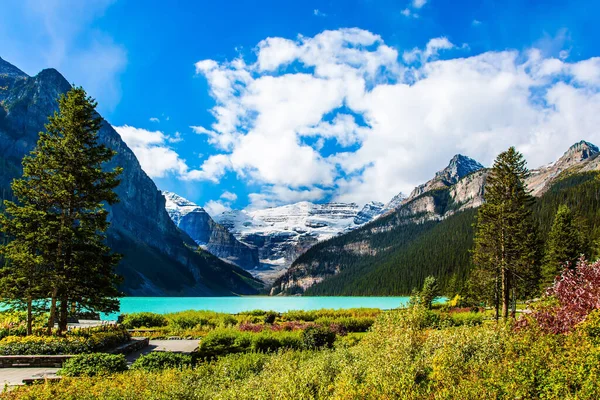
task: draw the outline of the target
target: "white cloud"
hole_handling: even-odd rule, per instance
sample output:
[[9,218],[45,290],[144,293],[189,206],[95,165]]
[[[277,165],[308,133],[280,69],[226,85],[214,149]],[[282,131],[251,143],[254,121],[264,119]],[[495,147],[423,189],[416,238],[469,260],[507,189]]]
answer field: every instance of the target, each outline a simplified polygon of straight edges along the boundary
[[405,16],[406,17],[419,18],[419,14],[414,12],[409,8],[406,8],[401,11],[401,14]]
[[223,212],[230,211],[231,207],[227,204],[221,201],[215,200],[209,200],[203,207],[208,214],[213,218],[223,213]]
[[472,25],[475,26],[479,26],[483,23],[479,20],[475,19],[472,21]]
[[[185,180],[205,179],[205,172],[201,170],[191,170],[183,159],[167,144],[180,142],[182,139],[181,135],[178,131],[173,135],[168,135],[160,131],[151,131],[144,129],[126,125],[122,126],[113,126],[127,145],[135,154],[143,170],[152,178],[162,178],[168,175],[174,175],[179,178]],[[215,175],[215,171],[211,170],[211,177]]]
[[320,17],[327,17],[327,14],[323,12],[318,9],[314,9],[313,12],[314,15]]
[[227,191],[226,191],[222,193],[221,198],[230,201],[236,201],[238,196],[234,193]]
[[427,0],[413,0],[412,2],[412,6],[417,9],[422,8],[427,2]]
[[160,122],[160,119],[156,117],[152,117],[148,119],[150,120],[148,121],[158,123]]
[[[600,115],[597,111],[600,100],[600,62],[596,58],[570,63],[538,50],[489,52],[465,57],[465,45],[457,47],[446,37],[432,38],[423,48],[404,49],[402,58],[377,35],[361,29],[339,29],[308,37],[300,36],[294,40],[269,37],[258,44],[254,63],[239,59],[232,62],[199,61],[196,72],[205,76],[216,104],[212,111],[216,121],[209,127],[195,127],[195,132],[209,136],[209,142],[222,152],[207,161],[195,178],[217,180],[228,171],[263,188],[248,197],[253,207],[305,200],[318,201],[326,198],[363,203],[370,200],[386,201],[399,192],[408,192],[416,185],[428,179],[456,153],[464,153],[489,166],[497,153],[514,144],[522,150],[533,167],[552,161],[562,154],[569,145],[583,138],[600,144]],[[444,61],[438,58],[442,51],[446,52]],[[461,48],[460,58],[454,55]]]
[[405,63],[410,64],[419,61],[422,63],[424,63],[435,57],[439,54],[440,50],[447,50],[451,49],[455,47],[446,37],[440,37],[429,40],[424,50],[418,49],[420,48],[415,48],[409,51],[405,51],[403,54],[403,59]]

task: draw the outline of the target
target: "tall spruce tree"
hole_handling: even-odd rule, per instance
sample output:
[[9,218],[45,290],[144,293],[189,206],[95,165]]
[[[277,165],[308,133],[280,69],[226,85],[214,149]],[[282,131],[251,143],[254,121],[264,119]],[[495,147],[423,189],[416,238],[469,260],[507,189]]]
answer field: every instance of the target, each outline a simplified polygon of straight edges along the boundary
[[488,302],[491,298],[496,311],[496,317],[500,316],[500,307],[502,316],[507,319],[512,297],[513,307],[518,297],[528,294],[523,292],[534,285],[537,276],[535,264],[536,256],[536,246],[535,233],[531,218],[531,197],[527,190],[525,182],[528,172],[524,158],[513,146],[506,151],[499,154],[495,161],[485,186],[485,204],[480,207],[477,215],[475,245],[473,253],[473,261],[476,268],[473,274],[473,279],[479,279],[474,285],[482,284],[486,286],[478,291]]
[[569,207],[565,205],[560,205],[555,216],[552,227],[548,235],[543,263],[541,271],[540,288],[543,292],[553,284],[555,279],[561,272],[565,265],[575,266],[580,256],[584,251],[584,241],[579,229],[576,225],[574,217]]
[[[49,298],[51,302],[48,329],[52,329],[58,316],[59,328],[65,331],[69,309],[74,305],[92,311],[108,312],[118,310],[118,302],[116,297],[120,294],[116,288],[119,279],[114,270],[120,256],[111,253],[105,242],[108,225],[106,205],[119,201],[114,190],[119,183],[118,176],[121,172],[121,167],[106,172],[102,167],[114,157],[114,152],[98,142],[98,134],[102,121],[95,110],[97,103],[81,88],[75,87],[59,98],[59,111],[50,117],[45,132],[41,132],[36,148],[23,161],[23,177],[14,181],[12,186],[18,203],[6,202],[6,208],[8,225],[32,217],[34,209],[39,214],[36,218],[37,224],[31,226],[32,234],[39,238],[38,247],[34,252],[28,241],[22,240],[12,247],[20,249],[21,254],[36,255],[36,259],[44,272],[43,276],[45,292],[41,298]],[[7,258],[11,262],[7,270],[20,270],[17,256],[7,253]]]

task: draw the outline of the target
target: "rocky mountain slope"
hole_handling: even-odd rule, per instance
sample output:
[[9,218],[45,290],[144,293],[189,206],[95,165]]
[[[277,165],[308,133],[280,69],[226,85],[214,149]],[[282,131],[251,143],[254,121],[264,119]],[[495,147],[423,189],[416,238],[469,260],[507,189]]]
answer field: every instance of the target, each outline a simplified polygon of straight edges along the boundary
[[203,208],[176,194],[171,192],[164,191],[163,194],[166,200],[166,208],[167,212],[177,227],[178,227],[190,236],[200,247],[214,255],[224,260],[232,263],[247,270],[253,270],[259,266],[258,251],[240,242],[223,226],[215,222]]
[[[478,207],[484,202],[485,183],[489,171],[473,160],[465,156],[457,155],[452,159],[447,167],[435,174],[433,179],[415,188],[409,196],[401,201],[393,200],[397,205],[375,221],[333,241],[324,242],[308,251],[296,260],[285,274],[274,282],[271,294],[290,293],[300,293],[323,281],[339,274],[351,265],[358,265],[363,269],[374,263],[385,263],[387,259],[383,254],[401,246],[403,241],[409,242],[421,234],[425,234],[431,229],[435,229],[436,223],[457,216],[453,224],[461,227],[464,237],[461,243],[469,239],[472,232],[470,225],[465,223],[461,212]],[[598,148],[592,144],[582,141],[572,146],[554,163],[532,171],[527,183],[534,196],[542,196],[554,183],[558,178],[566,174],[600,170],[600,160]],[[357,257],[361,259],[357,264]]]
[[[152,181],[144,172],[135,156],[108,122],[104,122],[99,134],[100,141],[117,152],[110,167],[118,165],[124,168],[120,185],[116,190],[121,201],[110,209],[111,226],[109,232],[109,241],[114,250],[125,255],[117,271],[125,277],[123,289],[126,293],[136,295],[225,295],[235,293],[251,294],[256,292],[256,286],[260,284],[246,272],[203,251],[194,251],[197,247],[191,238],[177,229],[165,209],[165,200]],[[0,194],[5,198],[10,197],[10,181],[21,174],[20,162],[23,156],[33,149],[49,115],[58,109],[57,97],[72,87],[59,72],[53,69],[45,69],[32,78],[0,58],[0,174]]]
[[361,208],[355,204],[335,203],[315,204],[308,202],[300,202],[294,204],[271,208],[250,211],[242,210],[233,210],[214,217],[216,221],[228,229],[239,241],[258,250],[261,268],[252,272],[266,282],[271,282],[286,269],[298,256],[318,242],[334,237],[342,233],[353,230],[377,217],[383,208],[383,204],[375,202],[370,203]]

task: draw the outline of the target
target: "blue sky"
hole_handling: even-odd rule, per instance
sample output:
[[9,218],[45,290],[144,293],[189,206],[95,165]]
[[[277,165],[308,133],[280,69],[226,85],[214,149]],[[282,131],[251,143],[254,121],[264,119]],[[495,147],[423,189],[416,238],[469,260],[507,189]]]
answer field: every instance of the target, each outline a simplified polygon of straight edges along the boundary
[[300,201],[386,201],[399,191],[407,192],[443,167],[454,153],[464,153],[487,165],[498,152],[513,144],[526,154],[532,168],[554,160],[572,143],[583,138],[600,144],[598,113],[600,78],[600,46],[599,1],[462,1],[420,0],[386,1],[364,0],[324,1],[237,1],[225,2],[94,0],[77,3],[64,0],[6,0],[0,18],[0,55],[33,76],[44,67],[56,67],[69,81],[82,85],[98,99],[100,112],[124,136],[160,189],[175,191],[216,213],[227,208],[262,207]]

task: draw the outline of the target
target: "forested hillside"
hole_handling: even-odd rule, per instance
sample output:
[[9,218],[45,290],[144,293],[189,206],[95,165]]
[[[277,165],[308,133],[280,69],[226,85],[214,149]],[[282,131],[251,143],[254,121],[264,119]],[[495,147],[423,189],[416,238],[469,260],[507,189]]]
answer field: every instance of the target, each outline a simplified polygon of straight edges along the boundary
[[[457,213],[441,221],[429,221],[419,224],[412,223],[407,219],[403,220],[399,212],[386,216],[354,232],[320,243],[298,258],[289,274],[296,274],[294,282],[317,282],[306,290],[305,295],[398,295],[409,294],[413,288],[421,286],[425,277],[429,275],[436,276],[443,291],[449,295],[456,293],[464,286],[471,268],[470,251],[473,247],[474,225],[476,214],[476,209],[469,209]],[[543,245],[559,205],[566,204],[572,209],[584,229],[588,253],[594,252],[595,244],[600,232],[600,181],[598,172],[573,173],[566,170],[533,205],[533,216],[539,235],[540,253],[543,253]],[[436,194],[436,207],[453,207],[443,201],[446,197],[441,192]],[[287,294],[303,292],[300,285],[283,289]],[[397,219],[398,225],[392,229],[383,229],[392,219]]]

